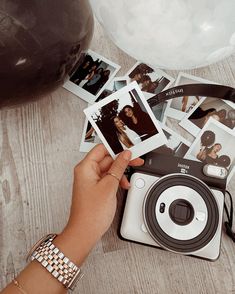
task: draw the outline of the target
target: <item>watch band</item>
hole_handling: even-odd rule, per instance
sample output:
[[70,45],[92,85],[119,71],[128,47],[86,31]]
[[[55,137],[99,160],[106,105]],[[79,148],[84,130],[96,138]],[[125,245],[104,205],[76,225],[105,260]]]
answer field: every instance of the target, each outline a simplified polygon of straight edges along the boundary
[[64,285],[64,287],[70,290],[74,289],[77,283],[83,275],[79,267],[78,267],[63,254],[52,242],[57,235],[55,234],[50,234],[40,240],[32,249],[28,255],[28,257],[31,256],[31,261],[36,260],[55,278]]

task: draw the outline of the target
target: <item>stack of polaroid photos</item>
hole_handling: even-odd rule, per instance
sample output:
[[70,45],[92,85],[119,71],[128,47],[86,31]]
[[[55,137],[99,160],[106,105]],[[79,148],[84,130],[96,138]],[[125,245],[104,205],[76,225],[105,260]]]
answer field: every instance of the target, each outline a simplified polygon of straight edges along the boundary
[[[235,161],[235,150],[233,146],[235,146],[235,104],[232,102],[205,96],[182,96],[168,101],[164,114],[163,124],[169,122],[169,120],[173,120],[178,132],[184,129],[184,134],[190,134],[192,139],[183,157],[188,159],[225,167],[228,171],[227,184],[233,176],[235,169],[234,165]],[[203,79],[184,73],[179,73],[177,80],[176,78],[175,86],[189,84],[201,83],[210,84],[216,84],[215,82]]]
[[138,61],[123,77],[115,77],[121,67],[93,51],[89,50],[85,57],[84,61],[64,86],[68,90],[87,102],[90,106],[84,110],[87,117],[84,127],[80,148],[80,152],[87,152],[97,144],[103,142],[113,158],[124,149],[131,149],[133,159],[151,151],[209,163],[226,167],[229,171],[229,181],[234,173],[235,151],[235,104],[224,100],[209,97],[185,96],[173,99],[150,108],[147,101],[155,95],[173,86],[186,84],[201,83],[216,84],[213,82],[180,72],[176,80],[159,69],[155,69]]

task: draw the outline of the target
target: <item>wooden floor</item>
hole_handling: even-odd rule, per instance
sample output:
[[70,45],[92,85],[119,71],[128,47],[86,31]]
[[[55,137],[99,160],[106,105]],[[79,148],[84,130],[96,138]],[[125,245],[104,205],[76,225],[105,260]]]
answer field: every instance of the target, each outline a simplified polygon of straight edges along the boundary
[[[60,89],[37,102],[23,106],[0,111],[0,223],[0,290],[25,266],[25,255],[35,241],[47,233],[60,231],[66,223],[70,204],[73,167],[85,155],[78,152],[84,121],[83,110],[87,104],[63,88]],[[194,294],[211,293],[226,294],[235,293],[235,244],[223,234],[220,258],[215,262],[210,262],[190,257],[182,256],[157,249],[122,241],[118,238],[117,233],[124,196],[122,192],[119,192],[119,208],[113,224],[107,233],[98,244],[87,260],[83,267],[85,275],[74,293],[85,294],[172,294]],[[123,67],[118,75],[123,75],[136,61],[129,57],[108,40],[100,26],[96,24],[95,34],[91,45],[92,49],[118,63]],[[235,55],[221,62],[211,66],[186,72],[226,85],[235,86]],[[229,184],[230,192],[235,192],[235,177]],[[178,71],[168,71],[176,78]]]

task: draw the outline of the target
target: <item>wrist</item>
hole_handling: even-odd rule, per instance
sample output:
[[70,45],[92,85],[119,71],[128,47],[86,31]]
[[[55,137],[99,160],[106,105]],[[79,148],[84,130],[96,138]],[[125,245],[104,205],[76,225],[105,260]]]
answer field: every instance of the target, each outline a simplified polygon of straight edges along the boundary
[[[48,291],[48,293],[63,293],[61,286],[62,285],[67,289],[73,290],[77,283],[83,275],[80,269],[80,265],[81,265],[86,256],[84,251],[81,251],[78,258],[78,256],[76,247],[72,241],[71,237],[69,237],[64,233],[59,234],[61,235],[51,234],[45,236],[35,244],[31,250],[30,254],[32,262],[28,265],[27,270],[22,272],[19,277],[24,282],[22,283],[26,285],[26,289],[30,289],[31,285],[27,282],[27,272],[34,272],[36,276],[34,280],[40,280],[47,281],[48,287],[55,288],[55,292]],[[44,291],[39,291],[40,293],[44,293]],[[50,275],[47,275],[49,271]]]
[[87,257],[94,246],[95,246],[96,242],[88,233],[83,230],[76,229],[71,226],[67,225],[63,232],[58,235],[53,242],[70,260],[80,267]]

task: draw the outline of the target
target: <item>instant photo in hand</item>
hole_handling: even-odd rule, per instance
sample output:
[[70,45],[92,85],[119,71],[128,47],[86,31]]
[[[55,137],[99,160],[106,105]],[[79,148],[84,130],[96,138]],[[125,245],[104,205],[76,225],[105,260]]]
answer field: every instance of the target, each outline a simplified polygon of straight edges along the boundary
[[130,84],[102,100],[84,110],[87,117],[99,137],[106,147],[112,157],[114,158],[125,149],[130,149],[132,153],[132,159],[136,158],[149,152],[165,144],[167,140],[158,121],[157,121],[137,83],[134,82]]

